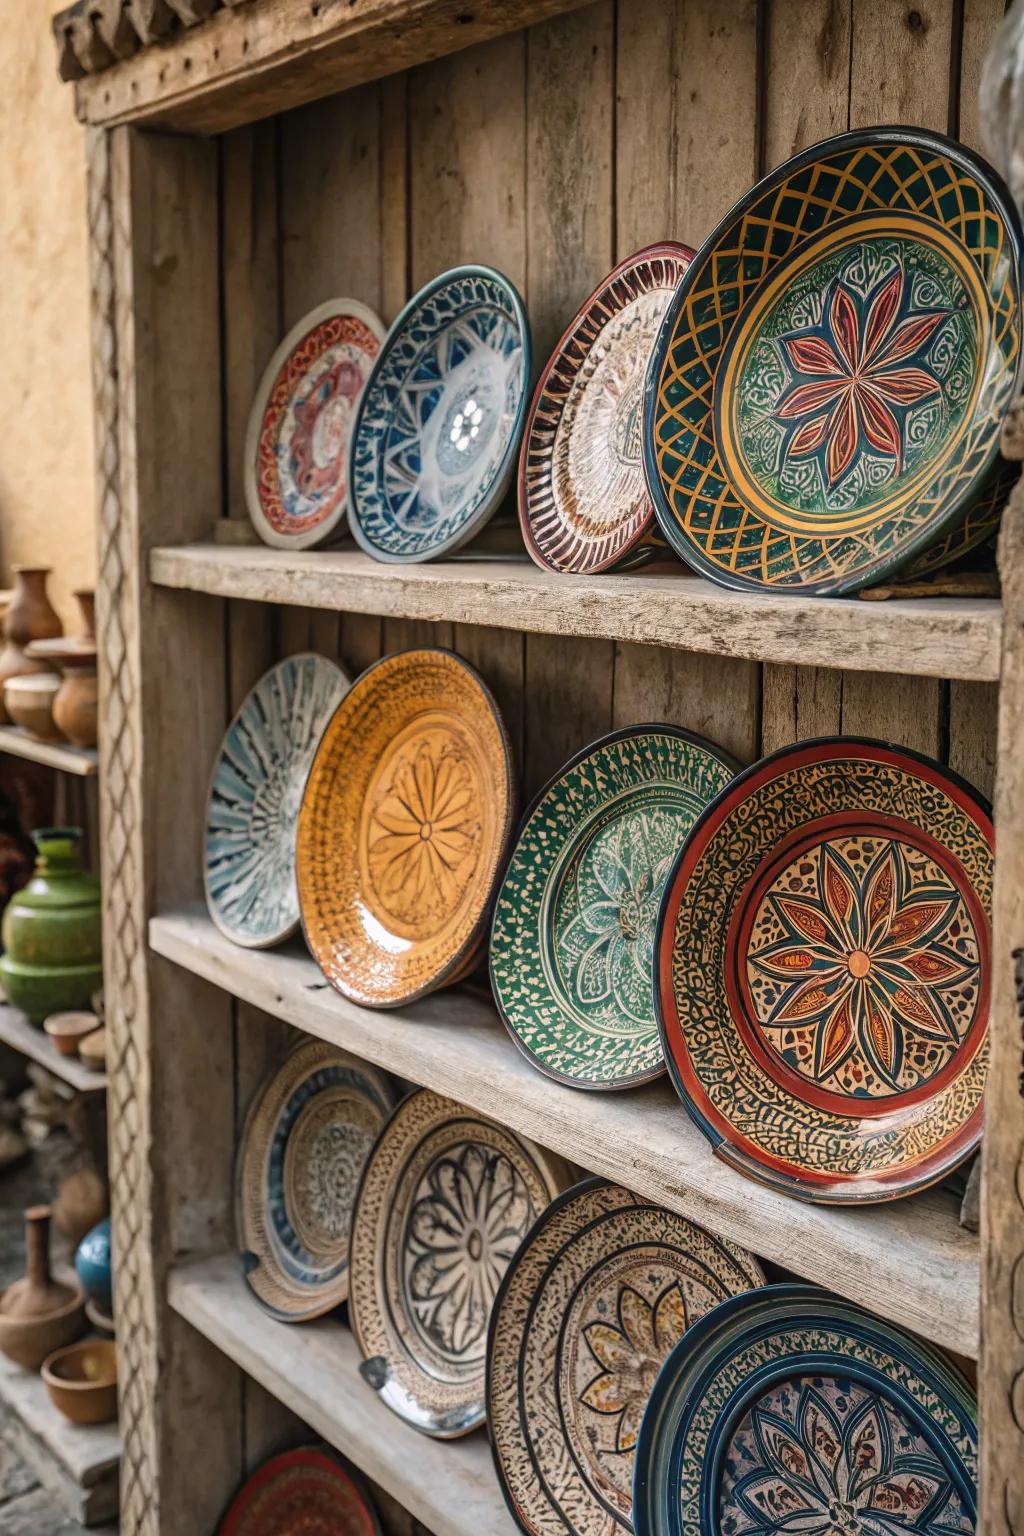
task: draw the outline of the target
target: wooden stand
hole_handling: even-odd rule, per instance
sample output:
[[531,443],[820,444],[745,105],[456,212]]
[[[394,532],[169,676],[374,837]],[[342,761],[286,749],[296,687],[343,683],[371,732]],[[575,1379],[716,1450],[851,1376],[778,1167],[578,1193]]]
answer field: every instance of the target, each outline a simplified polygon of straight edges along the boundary
[[[286,328],[323,298],[352,293],[391,320],[410,292],[447,265],[474,259],[498,265],[523,289],[541,362],[580,301],[621,256],[657,237],[698,242],[759,173],[829,132],[876,122],[920,123],[977,144],[976,84],[1003,0],[691,0],[520,0],[456,5],[446,0],[360,0],[344,7],[252,0],[80,80],[75,89],[88,134],[100,538],[101,780],[113,1203],[122,1381],[123,1536],[190,1536],[210,1530],[244,1471],[296,1433],[295,1410],[438,1532],[505,1531],[482,1439],[444,1448],[380,1424],[351,1374],[351,1345],[325,1327],[287,1335],[246,1308],[232,1266],[232,1155],[247,1100],[295,1027],[344,1042],[413,1081],[429,1083],[970,1357],[981,1353],[983,1532],[1019,1536],[1024,1529],[1024,1107],[1013,954],[1024,944],[1024,496],[1008,512],[1002,547],[1003,597],[862,604],[749,599],[715,590],[681,570],[578,582],[547,577],[520,562],[383,568],[352,554],[290,556],[213,536],[218,518],[244,519],[241,457],[247,414],[261,368]],[[274,657],[313,647],[357,670],[382,653],[423,641],[451,645],[480,668],[505,710],[527,797],[581,744],[612,727],[663,718],[709,735],[746,761],[797,738],[842,731],[893,740],[941,758],[990,795],[996,782],[999,832],[991,1082],[981,1242],[958,1227],[954,1200],[943,1190],[881,1210],[832,1212],[788,1202],[738,1178],[712,1157],[665,1086],[592,1101],[528,1071],[478,993],[443,994],[403,1014],[364,1018],[326,991],[301,955],[237,951],[218,939],[199,908],[201,830],[209,767],[232,709]]]

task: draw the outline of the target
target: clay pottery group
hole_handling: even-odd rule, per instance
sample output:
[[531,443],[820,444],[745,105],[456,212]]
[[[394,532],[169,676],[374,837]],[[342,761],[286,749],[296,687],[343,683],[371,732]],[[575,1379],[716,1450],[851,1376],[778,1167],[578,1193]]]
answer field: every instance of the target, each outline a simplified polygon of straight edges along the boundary
[[62,735],[76,746],[90,748],[97,745],[98,698],[97,659],[95,640],[86,637],[72,636],[32,642],[25,652],[30,660],[43,660],[60,668],[61,676],[57,683],[52,701],[52,722],[55,734]]
[[115,1419],[117,1412],[117,1357],[115,1344],[110,1339],[93,1339],[55,1351],[43,1362],[41,1375],[54,1406],[74,1424],[99,1424]]
[[0,1294],[0,1351],[25,1369],[37,1370],[48,1355],[77,1338],[84,1326],[85,1295],[79,1286],[54,1280],[50,1269],[49,1240],[51,1209],[47,1206],[36,1206],[25,1211],[26,1249],[26,1274]]
[[16,584],[3,621],[4,646],[0,656],[0,721],[7,723],[11,717],[7,714],[6,685],[9,678],[36,673],[51,673],[52,669],[46,660],[27,658],[25,648],[34,641],[60,636],[63,631],[61,620],[50,602],[46,589],[49,568],[16,566],[14,572]]
[[76,828],[47,828],[33,833],[38,855],[35,870],[27,886],[10,901],[3,916],[2,937],[5,952],[0,958],[0,976],[10,1002],[39,1026],[52,1013],[85,1008],[101,982],[101,924],[99,879],[82,870],[79,851],[81,832]]
[[112,1311],[112,1267],[111,1222],[109,1216],[101,1221],[82,1239],[76,1254],[75,1265],[79,1280],[88,1299],[97,1304],[103,1313],[109,1315]]
[[67,1057],[77,1056],[81,1040],[99,1028],[99,1021],[93,1012],[76,1010],[62,1012],[49,1016],[44,1023],[44,1031],[51,1040],[58,1054]]
[[48,741],[59,740],[62,734],[54,720],[54,706],[61,684],[60,677],[51,670],[38,673],[19,674],[6,679],[3,691],[6,714],[9,721],[39,740]]

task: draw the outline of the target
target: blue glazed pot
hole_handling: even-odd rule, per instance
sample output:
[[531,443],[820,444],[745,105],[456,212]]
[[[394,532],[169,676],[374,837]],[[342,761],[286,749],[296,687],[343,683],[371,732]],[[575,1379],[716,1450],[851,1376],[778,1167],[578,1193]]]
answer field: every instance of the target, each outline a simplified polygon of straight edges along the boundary
[[112,1277],[111,1222],[108,1216],[83,1237],[76,1254],[75,1265],[80,1282],[88,1297],[109,1317],[112,1313]]

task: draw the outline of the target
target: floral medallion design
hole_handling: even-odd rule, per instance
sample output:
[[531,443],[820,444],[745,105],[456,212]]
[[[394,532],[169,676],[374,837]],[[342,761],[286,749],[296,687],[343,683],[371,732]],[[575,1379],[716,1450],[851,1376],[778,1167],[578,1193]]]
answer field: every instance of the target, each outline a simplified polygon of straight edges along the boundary
[[968,1536],[977,1529],[977,1405],[969,1385],[938,1353],[898,1328],[812,1286],[774,1285],[728,1301],[690,1328],[660,1374],[642,1426],[636,1453],[635,1536],[936,1536]]
[[271,360],[257,392],[249,422],[246,452],[246,490],[250,513],[257,531],[268,543],[299,548],[323,541],[345,513],[349,445],[358,403],[385,332],[377,316],[354,300],[335,300],[319,307],[292,329]]
[[722,1536],[773,1536],[780,1531],[799,1531],[804,1536],[948,1536],[975,1531],[975,1523],[949,1472],[925,1438],[882,1397],[846,1377],[818,1376],[784,1380],[761,1397],[744,1416],[727,1449],[720,1493],[719,1526]]
[[665,547],[653,531],[654,511],[645,482],[642,459],[643,394],[648,363],[665,311],[693,253],[686,247],[668,242],[642,250],[621,263],[583,305],[557,346],[538,383],[529,415],[520,466],[519,513],[527,548],[538,564],[565,571],[591,572],[642,564]]
[[508,738],[494,700],[473,669],[451,652],[415,649],[382,659],[361,676],[332,718],[311,767],[299,819],[296,866],[302,920],[307,943],[328,980],[347,997],[365,1006],[394,1007],[459,978],[479,953],[512,830],[515,790]]
[[348,1245],[356,1191],[373,1144],[391,1109],[394,1095],[386,1078],[338,1049],[309,1040],[292,1052],[262,1086],[248,1113],[239,1148],[236,1197],[238,1236],[248,1283],[263,1306],[281,1320],[300,1321],[323,1314],[347,1298],[349,1283]]
[[482,267],[462,267],[441,275],[416,295],[393,326],[367,384],[354,431],[350,485],[350,525],[355,539],[371,554],[383,560],[418,561],[450,554],[483,526],[508,489],[525,415],[530,356],[528,323],[517,291],[501,274]]
[[926,132],[870,130],[844,134],[798,154],[755,187],[700,250],[672,301],[655,346],[645,420],[645,468],[661,530],[673,548],[696,569],[727,586],[838,594],[852,592],[908,567],[933,569],[989,535],[1009,485],[999,450],[1000,423],[1014,391],[1019,359],[1021,230],[1016,210],[977,162]]
[[538,1536],[558,1526],[584,1536],[609,1536],[630,1526],[633,1455],[647,1401],[664,1361],[691,1325],[725,1298],[763,1283],[762,1271],[750,1256],[680,1217],[601,1180],[590,1178],[553,1203],[514,1259],[499,1298],[491,1330],[488,1410],[496,1463],[509,1502],[522,1528]]
[[295,871],[295,839],[303,788],[322,732],[348,687],[348,678],[334,662],[307,653],[290,658],[273,667],[248,695],[227,731],[212,776],[207,806],[204,855],[204,878],[208,909],[218,928],[237,943],[250,947],[265,947],[286,939],[299,925],[299,905]]
[[984,802],[937,763],[878,743],[838,738],[786,748],[744,772],[725,791],[688,841],[670,879],[655,950],[660,1011],[668,1068],[685,1107],[722,1157],[793,1196],[837,1204],[887,1200],[929,1185],[968,1155],[979,1142],[987,1060],[993,860],[992,825]]
[[619,1089],[663,1071],[663,1054],[655,1016],[652,982],[655,933],[662,891],[677,853],[696,818],[733,775],[728,755],[708,743],[667,726],[633,727],[597,742],[565,767],[541,795],[523,827],[496,904],[490,955],[492,983],[498,1006],[516,1042],[544,1071],[582,1086]]
[[770,1044],[788,1066],[811,1082],[851,1096],[876,1097],[899,1094],[928,1082],[950,1063],[976,1019],[981,996],[980,943],[972,915],[954,878],[918,847],[895,840],[855,836],[818,843],[801,851],[773,881],[760,903],[746,948],[746,983],[756,1018]]
[[396,1110],[374,1148],[362,1183],[352,1226],[350,1321],[364,1358],[363,1375],[393,1411],[422,1431],[442,1438],[464,1434],[484,1421],[485,1342],[493,1303],[509,1263],[526,1232],[569,1177],[562,1163],[521,1137],[426,1089],[411,1093]]
[[217,1530],[217,1536],[301,1536],[381,1536],[377,1517],[360,1483],[336,1454],[317,1447],[305,1447],[275,1456],[258,1468],[238,1492]]

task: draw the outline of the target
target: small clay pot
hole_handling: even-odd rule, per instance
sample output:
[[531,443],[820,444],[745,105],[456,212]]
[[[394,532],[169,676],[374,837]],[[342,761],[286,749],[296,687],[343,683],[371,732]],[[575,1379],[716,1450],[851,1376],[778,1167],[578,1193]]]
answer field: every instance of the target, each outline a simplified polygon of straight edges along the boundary
[[63,635],[63,625],[49,599],[46,588],[50,567],[14,566],[15,584],[13,597],[4,619],[4,634],[6,639],[24,648],[30,641]]
[[113,1420],[117,1414],[117,1355],[115,1343],[107,1339],[94,1339],[52,1352],[42,1365],[41,1375],[54,1406],[72,1422],[78,1424],[96,1424]]
[[4,701],[7,682],[14,677],[52,673],[53,669],[48,662],[41,660],[31,660],[26,656],[24,648],[11,641],[6,641],[0,651],[0,723],[9,724],[11,719]]
[[85,1293],[79,1286],[55,1281],[50,1270],[49,1252],[50,1206],[30,1207],[25,1213],[27,1264],[25,1276],[8,1287],[0,1296],[0,1351],[27,1370],[38,1370],[42,1361],[56,1349],[77,1338],[84,1328]]
[[96,1332],[105,1337],[111,1338],[115,1336],[115,1323],[112,1315],[105,1313],[95,1300],[89,1299],[86,1303],[86,1316],[89,1322]]
[[66,1057],[77,1056],[81,1040],[98,1029],[99,1022],[95,1014],[85,1011],[66,1011],[50,1015],[44,1022],[44,1031],[50,1038],[59,1054]]
[[49,669],[45,672],[18,675],[8,678],[4,686],[4,701],[9,720],[39,740],[49,741],[61,739],[61,733],[53,718],[53,705],[62,681],[56,673]]
[[83,1063],[94,1070],[101,1071],[106,1067],[106,1032],[105,1027],[101,1027],[79,1041],[79,1056]]
[[53,701],[52,713],[54,724],[64,736],[76,746],[92,748],[97,744],[98,720],[98,687],[96,646],[94,640],[83,637],[61,637],[31,642],[25,654],[30,661],[45,661],[61,668],[62,680]]

